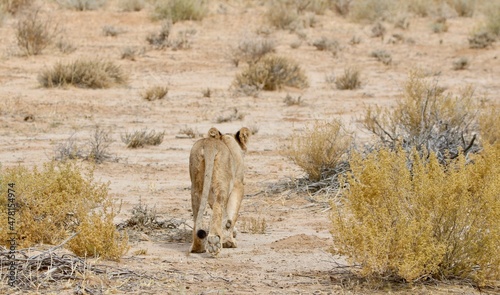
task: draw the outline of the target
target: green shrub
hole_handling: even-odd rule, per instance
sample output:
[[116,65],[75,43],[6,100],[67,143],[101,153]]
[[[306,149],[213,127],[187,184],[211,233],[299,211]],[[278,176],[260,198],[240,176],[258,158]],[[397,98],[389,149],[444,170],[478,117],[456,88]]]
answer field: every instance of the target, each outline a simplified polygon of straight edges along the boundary
[[352,172],[347,175],[344,185],[345,189],[341,203],[331,202],[332,210],[331,216],[334,245],[333,253],[347,256],[350,262],[361,266],[360,276],[369,277],[401,279],[407,282],[417,282],[432,278],[441,280],[458,278],[471,281],[480,286],[499,285],[500,279],[500,179],[500,145],[489,146],[480,154],[474,156],[469,164],[463,155],[445,165],[440,164],[436,154],[431,152],[428,158],[420,156],[415,149],[408,153],[399,148],[396,152],[384,149],[372,153],[365,157],[355,154],[350,162]]
[[[48,162],[40,168],[36,167],[30,170],[22,166],[1,169],[0,177],[1,184],[0,189],[1,194],[7,196],[8,183],[14,183],[17,208],[14,225],[17,233],[15,237],[19,247],[30,247],[38,243],[58,244],[73,233],[78,232],[77,236],[68,243],[68,247],[77,254],[97,255],[107,259],[117,260],[127,251],[127,237],[118,234],[113,223],[114,214],[112,198],[108,195],[108,185],[94,182],[92,170],[85,171],[73,162],[68,161],[63,163]],[[7,198],[0,198],[0,220],[3,224],[7,224]],[[8,244],[12,235],[8,233],[8,228],[1,226],[0,231],[0,244],[4,246]],[[104,243],[107,247],[100,247],[99,243]],[[90,247],[94,251],[84,251]]]
[[185,20],[196,20],[194,21],[202,20],[206,16],[208,11],[206,5],[205,1],[201,0],[158,0],[155,5],[153,17],[156,20],[166,19],[170,20],[174,23]]
[[16,24],[15,29],[16,40],[19,48],[27,55],[36,55],[41,54],[43,50],[53,42],[53,40],[57,34],[57,27],[51,23],[49,19],[42,16],[41,17],[40,10],[28,11]]
[[352,142],[352,137],[346,131],[340,120],[334,120],[330,122],[317,122],[312,126],[308,127],[302,134],[295,134],[293,135],[291,144],[285,152],[290,159],[307,173],[309,179],[315,181],[322,179],[322,176],[328,175],[330,171],[334,169],[343,161],[345,161]]
[[378,108],[368,108],[362,122],[364,127],[378,137],[381,143],[393,149],[401,143],[406,150],[416,147],[420,152],[425,149],[435,152],[442,162],[447,158],[454,158],[461,152],[469,153],[478,150],[476,139],[477,128],[476,123],[477,103],[473,96],[473,89],[469,87],[464,88],[458,97],[454,97],[450,94],[445,94],[443,89],[439,87],[437,83],[426,80],[422,75],[416,72],[412,72],[404,87],[404,92],[393,110]]
[[126,84],[127,80],[126,74],[122,71],[120,67],[111,62],[107,61],[88,59],[78,60],[68,64],[58,63],[51,69],[46,70],[39,75],[38,78],[39,83],[44,87],[48,88],[71,85],[82,88],[108,88],[113,86]]
[[260,89],[273,91],[274,90],[278,90],[285,86],[300,88],[304,88],[308,87],[308,80],[302,69],[294,60],[283,57],[271,55],[267,55],[254,64],[249,65],[247,69],[237,75],[233,85],[237,88],[243,88],[254,87]]

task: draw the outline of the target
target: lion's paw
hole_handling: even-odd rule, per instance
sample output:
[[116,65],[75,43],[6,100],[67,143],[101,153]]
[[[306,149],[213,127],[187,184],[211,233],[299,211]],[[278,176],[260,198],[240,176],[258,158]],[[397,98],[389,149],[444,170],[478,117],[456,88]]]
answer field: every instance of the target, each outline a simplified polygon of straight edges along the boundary
[[221,240],[219,236],[215,235],[209,235],[207,239],[207,244],[206,246],[208,251],[211,255],[216,256],[218,255],[222,247]]

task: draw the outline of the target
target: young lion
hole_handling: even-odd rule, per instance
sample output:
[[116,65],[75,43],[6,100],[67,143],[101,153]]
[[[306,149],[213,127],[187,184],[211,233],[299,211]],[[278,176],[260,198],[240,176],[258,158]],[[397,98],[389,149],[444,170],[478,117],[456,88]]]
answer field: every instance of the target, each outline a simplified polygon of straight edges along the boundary
[[[189,163],[191,183],[192,210],[194,219],[193,240],[190,252],[197,253],[208,252],[215,256],[219,253],[222,247],[233,248],[237,247],[233,234],[234,226],[237,220],[239,210],[244,193],[244,165],[243,158],[250,133],[249,129],[245,127],[241,128],[235,135],[222,135],[218,129],[212,127],[208,133],[208,137],[195,142],[191,150]],[[212,209],[212,214],[209,227],[209,234],[201,225],[207,202]]]

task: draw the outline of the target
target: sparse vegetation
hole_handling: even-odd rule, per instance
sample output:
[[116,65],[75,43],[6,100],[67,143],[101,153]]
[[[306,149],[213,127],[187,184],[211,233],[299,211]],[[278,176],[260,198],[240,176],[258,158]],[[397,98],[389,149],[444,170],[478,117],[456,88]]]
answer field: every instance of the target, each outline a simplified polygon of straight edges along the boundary
[[354,2],[351,0],[333,0],[333,7],[334,9],[339,15],[344,16],[348,15],[348,14],[350,10],[351,3]]
[[217,117],[216,122],[219,123],[229,122],[243,120],[245,116],[246,115],[242,113],[235,107],[229,112],[224,113],[226,114],[222,114]]
[[188,136],[190,138],[195,138],[203,135],[199,133],[199,131],[190,127],[185,126],[185,127],[180,130],[179,133]]
[[421,152],[428,150],[435,153],[443,164],[447,158],[456,158],[461,152],[466,154],[478,150],[478,145],[476,141],[476,125],[477,103],[473,97],[473,90],[469,87],[465,88],[459,96],[454,97],[450,94],[445,94],[443,89],[434,82],[426,81],[422,74],[412,72],[405,86],[405,90],[394,109],[369,108],[366,113],[363,122],[364,127],[378,137],[381,143],[393,149],[400,145],[407,150],[415,148]]
[[372,50],[371,56],[375,58],[379,61],[386,65],[388,65],[392,64],[392,57],[390,53],[385,50],[374,50],[373,52]]
[[106,25],[102,27],[102,31],[105,37],[106,36],[115,37],[124,32],[114,26],[108,25]]
[[134,206],[131,211],[132,215],[130,218],[125,221],[125,226],[131,228],[138,229],[151,228],[155,228],[159,227],[158,212],[157,214],[156,205],[151,208],[146,204],[143,203],[142,198],[139,198],[139,203]]
[[500,106],[492,104],[490,105],[485,105],[482,110],[478,118],[481,138],[483,144],[500,144],[500,128],[498,128],[500,121],[499,110],[500,112]]
[[86,157],[83,148],[79,145],[77,144],[76,140],[73,135],[67,139],[68,140],[63,143],[59,144],[55,150],[54,160],[59,161],[63,161],[77,159],[82,159]]
[[249,217],[247,218],[243,218],[239,221],[240,227],[241,232],[245,233],[258,234],[265,234],[268,226],[265,218],[263,217],[259,217],[257,218],[253,217]]
[[312,126],[307,127],[305,131],[301,134],[294,134],[292,138],[291,144],[285,152],[290,159],[307,173],[309,180],[317,181],[330,175],[333,170],[343,161],[347,160],[348,155],[352,142],[352,137],[345,129],[341,121],[337,120],[329,122],[317,122]]
[[121,59],[129,59],[127,60],[135,61],[138,53],[138,49],[131,47],[126,47],[122,49],[121,54]]
[[136,11],[141,11],[145,6],[145,0],[119,0],[119,6],[122,10],[127,12]]
[[486,5],[484,13],[486,17],[485,23],[484,26],[484,31],[485,31],[497,37],[500,37],[500,2],[496,1],[492,1],[487,4]]
[[78,11],[95,10],[100,8],[106,5],[108,1],[106,0],[57,0],[57,3],[66,8],[73,9]]
[[471,17],[474,15],[475,9],[476,1],[464,0],[447,0],[448,4],[456,11],[459,17]]
[[448,30],[448,26],[447,19],[443,17],[440,17],[435,20],[432,25],[432,31],[435,33],[440,33],[447,32]]
[[42,16],[40,9],[35,9],[37,10],[30,11],[23,15],[16,25],[15,30],[16,39],[18,47],[27,55],[40,55],[44,49],[52,43],[57,34],[57,26],[52,23],[47,17]]
[[284,103],[288,106],[296,105],[300,105],[304,102],[301,100],[301,96],[294,97],[289,94],[288,93],[284,99]]
[[372,26],[371,32],[372,32],[371,36],[375,38],[379,38],[383,39],[387,31],[385,27],[381,22],[377,22],[376,24]]
[[473,33],[468,39],[469,43],[469,47],[475,49],[481,49],[486,48],[492,46],[492,45],[496,40],[495,36],[491,33],[486,31],[478,31],[480,32]]
[[231,60],[236,67],[241,63],[239,62],[245,62],[249,64],[253,64],[257,62],[264,56],[270,53],[275,53],[275,41],[271,40],[267,38],[246,38],[239,42],[238,47],[231,49],[230,56]]
[[469,59],[466,57],[460,57],[460,58],[454,61],[453,64],[453,70],[462,70],[467,69],[470,65]]
[[339,42],[336,40],[332,40],[327,38],[323,36],[319,39],[313,42],[312,44],[317,50],[324,51],[330,51],[334,53],[335,56],[340,47]]
[[105,130],[97,126],[93,129],[89,141],[89,146],[90,146],[88,154],[86,159],[92,161],[96,163],[101,163],[113,157],[111,155],[109,152],[109,147],[113,141],[110,134],[110,130]]
[[500,247],[500,198],[500,145],[486,147],[482,153],[473,157],[471,163],[462,155],[443,166],[434,152],[424,157],[414,149],[410,151],[381,149],[364,156],[355,153],[349,163],[351,168],[342,186],[347,187],[340,202],[331,202],[332,210],[331,216],[332,226],[331,230],[335,243],[333,253],[347,256],[350,262],[360,266],[359,275],[365,278],[381,278],[414,283],[432,278],[439,280],[460,279],[481,286],[497,286],[500,276],[500,257],[497,252]]
[[361,87],[361,83],[360,72],[357,68],[349,67],[344,70],[344,74],[342,76],[335,78],[335,84],[338,90],[351,90],[356,89]]
[[157,132],[153,130],[148,131],[146,128],[142,130],[133,132],[134,133],[127,133],[121,136],[122,141],[127,145],[127,148],[141,148],[147,145],[152,145],[156,146],[162,143],[164,138],[165,132]]
[[357,22],[365,22],[372,23],[377,21],[384,20],[390,15],[394,13],[391,12],[394,11],[395,6],[393,0],[384,1],[374,0],[360,0],[358,1],[353,1],[350,7],[350,12],[349,14],[350,18]]
[[153,18],[157,20],[165,19],[166,20],[170,20],[174,23],[185,20],[201,20],[205,17],[208,12],[205,1],[201,0],[167,0],[165,1],[156,1],[154,11]]
[[[74,233],[78,234],[67,243],[67,248],[81,256],[99,256],[106,259],[118,260],[128,249],[128,240],[126,235],[119,235],[112,220],[116,214],[112,200],[108,193],[108,185],[100,183],[94,181],[92,170],[87,171],[71,161],[62,163],[50,162],[30,170],[22,166],[11,168],[2,168],[1,173],[1,190],[3,195],[7,195],[8,183],[15,183],[17,209],[16,213],[18,220],[23,221],[16,224],[16,239],[19,247],[30,247],[36,244],[58,244]],[[0,220],[7,225],[7,198],[0,198]],[[0,243],[4,246],[9,244],[10,235],[7,227],[0,227]]]
[[280,1],[272,1],[271,4],[266,13],[266,17],[270,25],[279,29],[293,29],[299,19],[299,16],[296,10],[289,8],[287,4]]
[[170,38],[173,24],[170,20],[165,20],[162,24],[160,32],[148,35],[146,39],[154,48],[158,49],[171,48],[174,50],[189,49],[191,45],[190,37],[196,34],[196,30],[183,30],[178,32],[178,37],[175,39]]
[[111,62],[97,59],[80,59],[71,63],[65,64],[61,63],[57,63],[52,69],[46,70],[39,75],[38,78],[39,83],[44,87],[49,88],[62,86],[63,87],[71,85],[76,87],[85,88],[108,88],[113,86],[126,84],[128,78],[122,71],[120,67]]
[[3,11],[7,12],[11,14],[16,14],[20,11],[31,6],[34,2],[34,0],[0,0],[0,12]]
[[278,90],[285,86],[300,88],[304,88],[308,87],[308,80],[301,68],[295,61],[284,57],[270,55],[264,57],[256,63],[251,65],[245,70],[236,76],[236,78],[233,84],[236,88],[240,88],[248,86],[252,86],[264,90]]
[[158,100],[162,99],[166,97],[168,93],[168,87],[164,86],[153,86],[149,88],[142,94],[143,99],[150,101]]

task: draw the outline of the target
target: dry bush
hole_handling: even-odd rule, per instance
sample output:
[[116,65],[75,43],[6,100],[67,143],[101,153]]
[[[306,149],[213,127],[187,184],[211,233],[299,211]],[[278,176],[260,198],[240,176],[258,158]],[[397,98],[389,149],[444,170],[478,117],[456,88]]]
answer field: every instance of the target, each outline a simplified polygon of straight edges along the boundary
[[13,14],[15,14],[22,10],[31,6],[36,1],[32,0],[0,0],[0,11],[4,11]]
[[427,150],[434,152],[443,163],[447,158],[456,158],[460,152],[467,153],[477,151],[476,134],[477,129],[476,125],[477,103],[473,96],[473,91],[471,87],[466,87],[456,98],[449,94],[445,94],[443,89],[438,86],[436,82],[428,81],[420,73],[412,72],[404,87],[404,92],[393,110],[378,108],[368,108],[362,122],[364,127],[377,136],[381,143],[391,148],[401,145],[408,150],[415,147],[420,151]]
[[153,130],[148,131],[146,128],[142,130],[133,132],[134,133],[127,133],[121,137],[122,141],[127,145],[127,148],[139,148],[143,147],[147,145],[158,145],[162,143],[164,138],[165,132],[157,132]]
[[500,143],[500,128],[497,126],[500,126],[500,118],[499,113],[500,109],[499,105],[487,105],[482,109],[478,119],[479,123],[480,133],[482,141],[485,144],[489,143],[490,144]]
[[299,15],[297,11],[293,9],[290,9],[289,5],[283,1],[273,1],[267,10],[265,15],[270,25],[279,29],[289,29],[294,30],[299,20]]
[[229,112],[227,112],[224,114],[219,115],[216,119],[216,122],[219,123],[230,122],[235,121],[239,121],[244,119],[245,115],[244,113],[239,112],[239,110],[235,107]]
[[57,63],[52,69],[46,70],[39,75],[38,78],[39,83],[44,87],[49,88],[62,86],[63,87],[70,85],[82,88],[108,88],[117,85],[122,85],[127,83],[127,77],[120,67],[111,62],[97,59],[80,59],[71,63],[65,64],[61,63]]
[[371,52],[370,56],[375,58],[379,61],[386,65],[388,65],[392,64],[392,57],[390,53],[385,50],[375,50]]
[[271,91],[278,90],[285,86],[300,88],[300,89],[308,87],[308,80],[301,68],[293,59],[278,56],[270,55],[264,57],[254,64],[249,65],[244,71],[237,75],[233,85],[236,88],[255,87],[258,89],[269,90]]
[[249,64],[253,64],[257,62],[264,56],[270,53],[274,53],[276,45],[274,41],[267,38],[246,38],[239,42],[237,47],[232,49],[230,53],[230,58],[233,63],[236,67],[241,63],[239,62],[245,62]]
[[466,0],[448,0],[447,3],[455,10],[459,17],[471,17],[474,15],[475,9],[476,1]]
[[139,229],[152,228],[157,228],[159,223],[158,217],[159,217],[157,213],[156,206],[149,208],[148,205],[143,203],[141,198],[139,198],[139,203],[134,206],[131,211],[132,215],[129,219],[126,220],[124,225],[129,228]]
[[384,35],[385,35],[387,30],[386,29],[382,22],[376,22],[375,25],[372,26],[371,33],[371,37],[376,38],[381,38],[383,41]]
[[207,6],[205,1],[201,0],[164,0],[166,1],[159,0],[161,1],[156,1],[153,15],[153,19],[157,20],[166,19],[170,20],[174,23],[185,20],[201,20],[207,15],[208,11]]
[[171,21],[167,20],[162,23],[160,31],[157,33],[153,33],[149,34],[146,38],[149,44],[158,49],[162,49],[168,47],[168,39],[171,33],[172,25],[173,25]]
[[88,143],[89,145],[89,149],[88,154],[85,159],[92,161],[96,163],[101,163],[107,160],[113,158],[109,152],[109,147],[113,141],[110,134],[111,132],[108,130],[104,130],[97,126],[96,126],[91,133]]
[[56,48],[57,47],[61,53],[68,54],[73,52],[76,51],[77,48],[72,44],[66,40],[62,38],[60,38],[55,44]]
[[460,57],[460,58],[454,61],[453,64],[453,70],[462,70],[466,69],[470,66],[470,62],[468,58],[466,57]]
[[361,0],[357,1],[353,1],[350,7],[350,11],[349,15],[351,19],[357,22],[365,22],[372,23],[378,21],[387,19],[389,15],[393,14],[395,6],[395,0],[386,0],[382,1],[378,0]]
[[352,137],[345,129],[340,120],[334,120],[330,122],[316,122],[313,126],[309,126],[302,134],[294,134],[290,145],[285,152],[290,159],[307,173],[309,180],[317,181],[324,178],[343,161],[345,161],[352,143]]
[[165,98],[169,91],[168,87],[164,86],[153,86],[149,88],[142,94],[143,99],[145,99],[149,101],[159,100]]
[[180,130],[179,133],[185,135],[190,138],[195,138],[200,136],[204,136],[199,131],[191,127],[186,126]]
[[136,59],[136,57],[139,51],[137,48],[130,47],[126,47],[121,50],[121,59],[129,59],[127,60],[135,61]]
[[[128,240],[126,236],[119,235],[112,221],[116,214],[112,200],[108,193],[108,185],[94,182],[92,170],[85,170],[73,162],[68,161],[63,163],[50,162],[30,170],[22,166],[11,168],[2,169],[0,178],[2,182],[0,188],[2,195],[7,195],[7,183],[14,183],[17,208],[15,216],[16,239],[18,247],[30,247],[38,243],[53,244],[58,244],[73,233],[79,233],[66,246],[78,255],[87,256],[97,255],[107,259],[118,260],[128,249]],[[7,224],[7,198],[0,198],[0,219],[3,224]],[[0,243],[4,246],[8,244],[12,235],[8,233],[8,228],[1,226],[0,231]]]
[[340,46],[338,41],[329,39],[323,36],[319,39],[315,40],[312,44],[317,50],[322,51],[332,51],[336,56],[336,52],[339,50]]
[[332,4],[335,11],[336,12],[340,15],[345,16],[349,14],[351,3],[354,1],[352,0],[333,0],[333,2]]
[[440,33],[447,32],[449,27],[448,26],[447,19],[443,17],[438,17],[432,24],[432,31],[435,33]]
[[297,105],[301,105],[303,102],[303,100],[301,100],[301,96],[294,97],[289,94],[287,94],[283,101],[287,106]]
[[106,5],[108,1],[106,0],[56,0],[59,5],[66,8],[73,9],[78,11],[95,10],[96,10]]
[[65,142],[60,144],[55,148],[54,155],[54,160],[58,161],[62,161],[78,159],[82,159],[86,158],[85,153],[85,152],[81,146],[77,144],[76,140],[75,139],[72,134],[72,136],[68,138]]
[[359,70],[355,68],[351,67],[349,67],[344,70],[344,74],[342,76],[338,77],[335,78],[335,84],[338,90],[351,90],[356,89],[361,87],[361,80],[360,76],[361,74]]
[[500,2],[496,1],[488,1],[489,3],[485,5],[485,11],[484,9],[485,18],[484,31],[488,32],[496,37],[500,37]]
[[124,31],[115,27],[111,25],[106,25],[102,27],[102,31],[104,36],[116,37],[117,36],[120,34],[124,33]]
[[29,11],[15,24],[15,34],[18,47],[27,55],[40,55],[44,49],[51,44],[58,33],[57,26],[52,23],[49,18],[42,15],[39,9]]
[[136,11],[141,11],[145,6],[145,0],[119,0],[119,6],[122,10],[127,12]]
[[500,145],[485,147],[483,152],[473,156],[473,161],[468,163],[463,155],[445,165],[440,164],[437,155],[431,152],[428,157],[423,157],[414,149],[409,153],[400,148],[395,151],[383,148],[364,157],[356,153],[350,162],[351,171],[347,176],[342,186],[346,188],[340,202],[331,202],[332,210],[331,216],[332,226],[331,230],[335,243],[333,253],[347,256],[350,262],[360,266],[360,275],[367,278],[380,278],[402,280],[413,283],[430,279],[446,280],[451,279],[462,279],[480,286],[498,286],[500,281],[500,197]]
[[496,40],[495,36],[491,33],[487,31],[480,31],[473,33],[468,39],[469,43],[469,47],[473,49],[481,49],[486,48],[492,46],[492,45]]
[[437,1],[433,0],[407,0],[407,6],[408,11],[420,17],[427,17],[437,12],[438,8],[437,5]]

